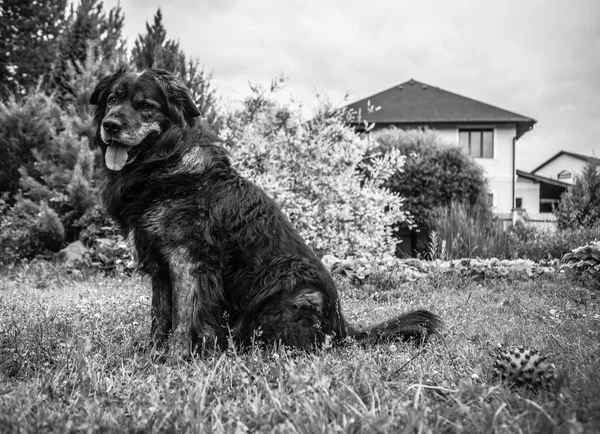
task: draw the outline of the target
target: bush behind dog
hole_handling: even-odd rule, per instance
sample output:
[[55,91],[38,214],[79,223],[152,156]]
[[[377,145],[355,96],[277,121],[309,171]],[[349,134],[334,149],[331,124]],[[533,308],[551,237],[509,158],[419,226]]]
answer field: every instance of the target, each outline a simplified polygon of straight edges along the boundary
[[[242,174],[255,182],[275,199],[310,246],[320,255],[327,253],[340,257],[372,255],[377,256],[394,255],[396,241],[392,235],[392,227],[408,219],[400,196],[383,187],[383,182],[396,171],[402,168],[405,159],[395,152],[373,159],[368,163],[362,161],[370,145],[368,141],[359,137],[344,121],[347,112],[332,109],[325,101],[321,103],[315,115],[308,121],[303,120],[299,109],[274,102],[270,94],[258,87],[254,87],[252,96],[246,99],[242,108],[231,113],[221,134],[232,153],[232,160]],[[365,177],[357,168],[369,163],[370,178]]]

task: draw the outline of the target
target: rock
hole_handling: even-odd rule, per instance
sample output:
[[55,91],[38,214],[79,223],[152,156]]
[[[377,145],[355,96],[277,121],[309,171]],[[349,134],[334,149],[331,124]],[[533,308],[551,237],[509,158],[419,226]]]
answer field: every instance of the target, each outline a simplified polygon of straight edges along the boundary
[[330,270],[331,270],[334,265],[340,262],[341,262],[341,260],[333,255],[324,255],[321,260],[324,265]]
[[405,267],[402,273],[405,278],[410,281],[412,281],[423,278],[427,276],[427,273],[418,271],[412,268]]
[[404,259],[403,263],[408,266],[415,268],[420,271],[426,271],[427,268],[424,266],[421,260],[414,258],[409,258],[405,260]]
[[59,259],[63,261],[67,265],[72,265],[78,262],[82,262],[85,256],[88,252],[88,250],[81,241],[76,241],[71,243],[64,248],[59,252]]

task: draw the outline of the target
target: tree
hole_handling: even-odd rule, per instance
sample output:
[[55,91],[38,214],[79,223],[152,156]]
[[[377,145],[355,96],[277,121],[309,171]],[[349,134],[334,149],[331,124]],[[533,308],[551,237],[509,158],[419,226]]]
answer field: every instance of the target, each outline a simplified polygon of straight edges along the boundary
[[65,27],[65,16],[67,0],[39,0],[33,1],[11,0],[2,0],[0,4],[0,97],[6,97],[8,92],[21,92],[25,89],[32,87],[41,79],[47,78],[47,74],[56,58],[59,38]]
[[132,50],[132,62],[137,69],[141,70],[149,68],[161,68],[169,70],[173,73],[177,62],[171,56],[174,52],[171,45],[172,41],[166,40],[166,30],[163,25],[161,8],[159,8],[154,17],[154,22],[151,26],[147,21],[145,35],[139,35]]
[[201,114],[202,119],[209,125],[215,129],[219,128],[220,122],[217,110],[217,99],[215,90],[211,84],[212,75],[206,73],[203,66],[197,58],[188,59],[180,46],[179,42],[167,39],[167,33],[162,21],[162,13],[160,7],[155,14],[153,24],[146,23],[146,35],[139,35],[132,50],[131,63],[139,70],[154,68],[164,69],[175,74],[190,91],[193,99]]
[[558,226],[562,229],[583,227],[588,228],[600,225],[600,160],[596,159],[591,159],[586,165],[582,171],[581,175],[576,176],[573,184],[566,192],[562,194],[560,202],[556,212]]
[[54,67],[53,74],[54,85],[58,93],[57,97],[63,107],[77,98],[75,91],[69,83],[73,74],[83,74],[83,66],[88,60],[88,56],[92,55],[94,61],[99,60],[107,62],[124,60],[126,55],[126,44],[122,34],[124,19],[120,6],[111,9],[107,17],[103,8],[103,4],[97,0],[82,0],[76,10],[72,4],[65,31],[60,39],[59,52],[59,57]]
[[89,103],[91,96],[100,78],[113,73],[122,66],[124,58],[114,57],[110,59],[105,59],[100,57],[96,58],[94,54],[97,50],[98,41],[88,41],[88,52],[84,63],[77,62],[78,70],[73,66],[68,64],[63,76],[63,80],[71,93],[68,102],[63,100],[63,109],[69,118],[74,132],[79,136],[85,136],[89,138],[91,144],[95,142],[95,126],[93,120],[93,115],[96,108]]
[[386,152],[395,149],[408,158],[401,171],[394,173],[386,183],[387,187],[406,199],[405,206],[418,226],[431,226],[434,211],[441,206],[448,206],[453,202],[463,202],[471,206],[479,206],[487,201],[481,198],[487,196],[487,182],[482,168],[457,145],[444,143],[436,133],[430,130],[401,130],[393,128],[380,133],[376,137],[377,145],[372,152]]

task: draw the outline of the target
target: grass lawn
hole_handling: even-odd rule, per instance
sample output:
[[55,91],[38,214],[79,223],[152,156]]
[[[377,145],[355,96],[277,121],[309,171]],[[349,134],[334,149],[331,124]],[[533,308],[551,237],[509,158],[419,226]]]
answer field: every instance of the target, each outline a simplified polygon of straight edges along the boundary
[[[420,348],[397,342],[364,348],[352,343],[307,354],[279,348],[255,348],[242,354],[235,351],[189,362],[173,360],[155,364],[156,351],[149,347],[149,282],[137,277],[108,277],[98,274],[67,274],[64,269],[42,262],[0,274],[0,432],[279,432],[283,433],[388,432],[393,433],[434,432],[513,433],[600,432],[600,292],[585,288],[561,274],[531,279],[496,279],[481,281],[435,273],[419,281],[399,284],[382,275],[361,287],[339,280],[344,310],[351,324],[366,325],[414,307],[430,308],[445,320],[443,335]],[[559,375],[551,387],[537,391],[510,388],[492,378],[495,343],[540,349],[555,366]]]

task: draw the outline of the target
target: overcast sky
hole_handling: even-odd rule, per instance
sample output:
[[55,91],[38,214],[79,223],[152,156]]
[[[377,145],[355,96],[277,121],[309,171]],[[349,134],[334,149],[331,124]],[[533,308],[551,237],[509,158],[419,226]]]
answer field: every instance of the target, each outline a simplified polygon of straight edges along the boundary
[[[423,0],[419,1],[285,0],[121,0],[125,21],[125,34],[131,46],[160,5],[168,38],[179,40],[188,57],[197,57],[214,75],[213,82],[225,100],[238,100],[248,93],[248,81],[268,85],[272,77],[281,74],[289,77],[288,93],[308,107],[315,104],[314,90],[327,94],[334,103],[342,103],[345,94],[350,92],[350,102],[366,97],[412,78],[416,80],[536,119],[538,124],[518,141],[518,169],[532,169],[560,150],[600,156],[600,1],[596,0]],[[118,0],[104,0],[106,10],[116,5]]]

